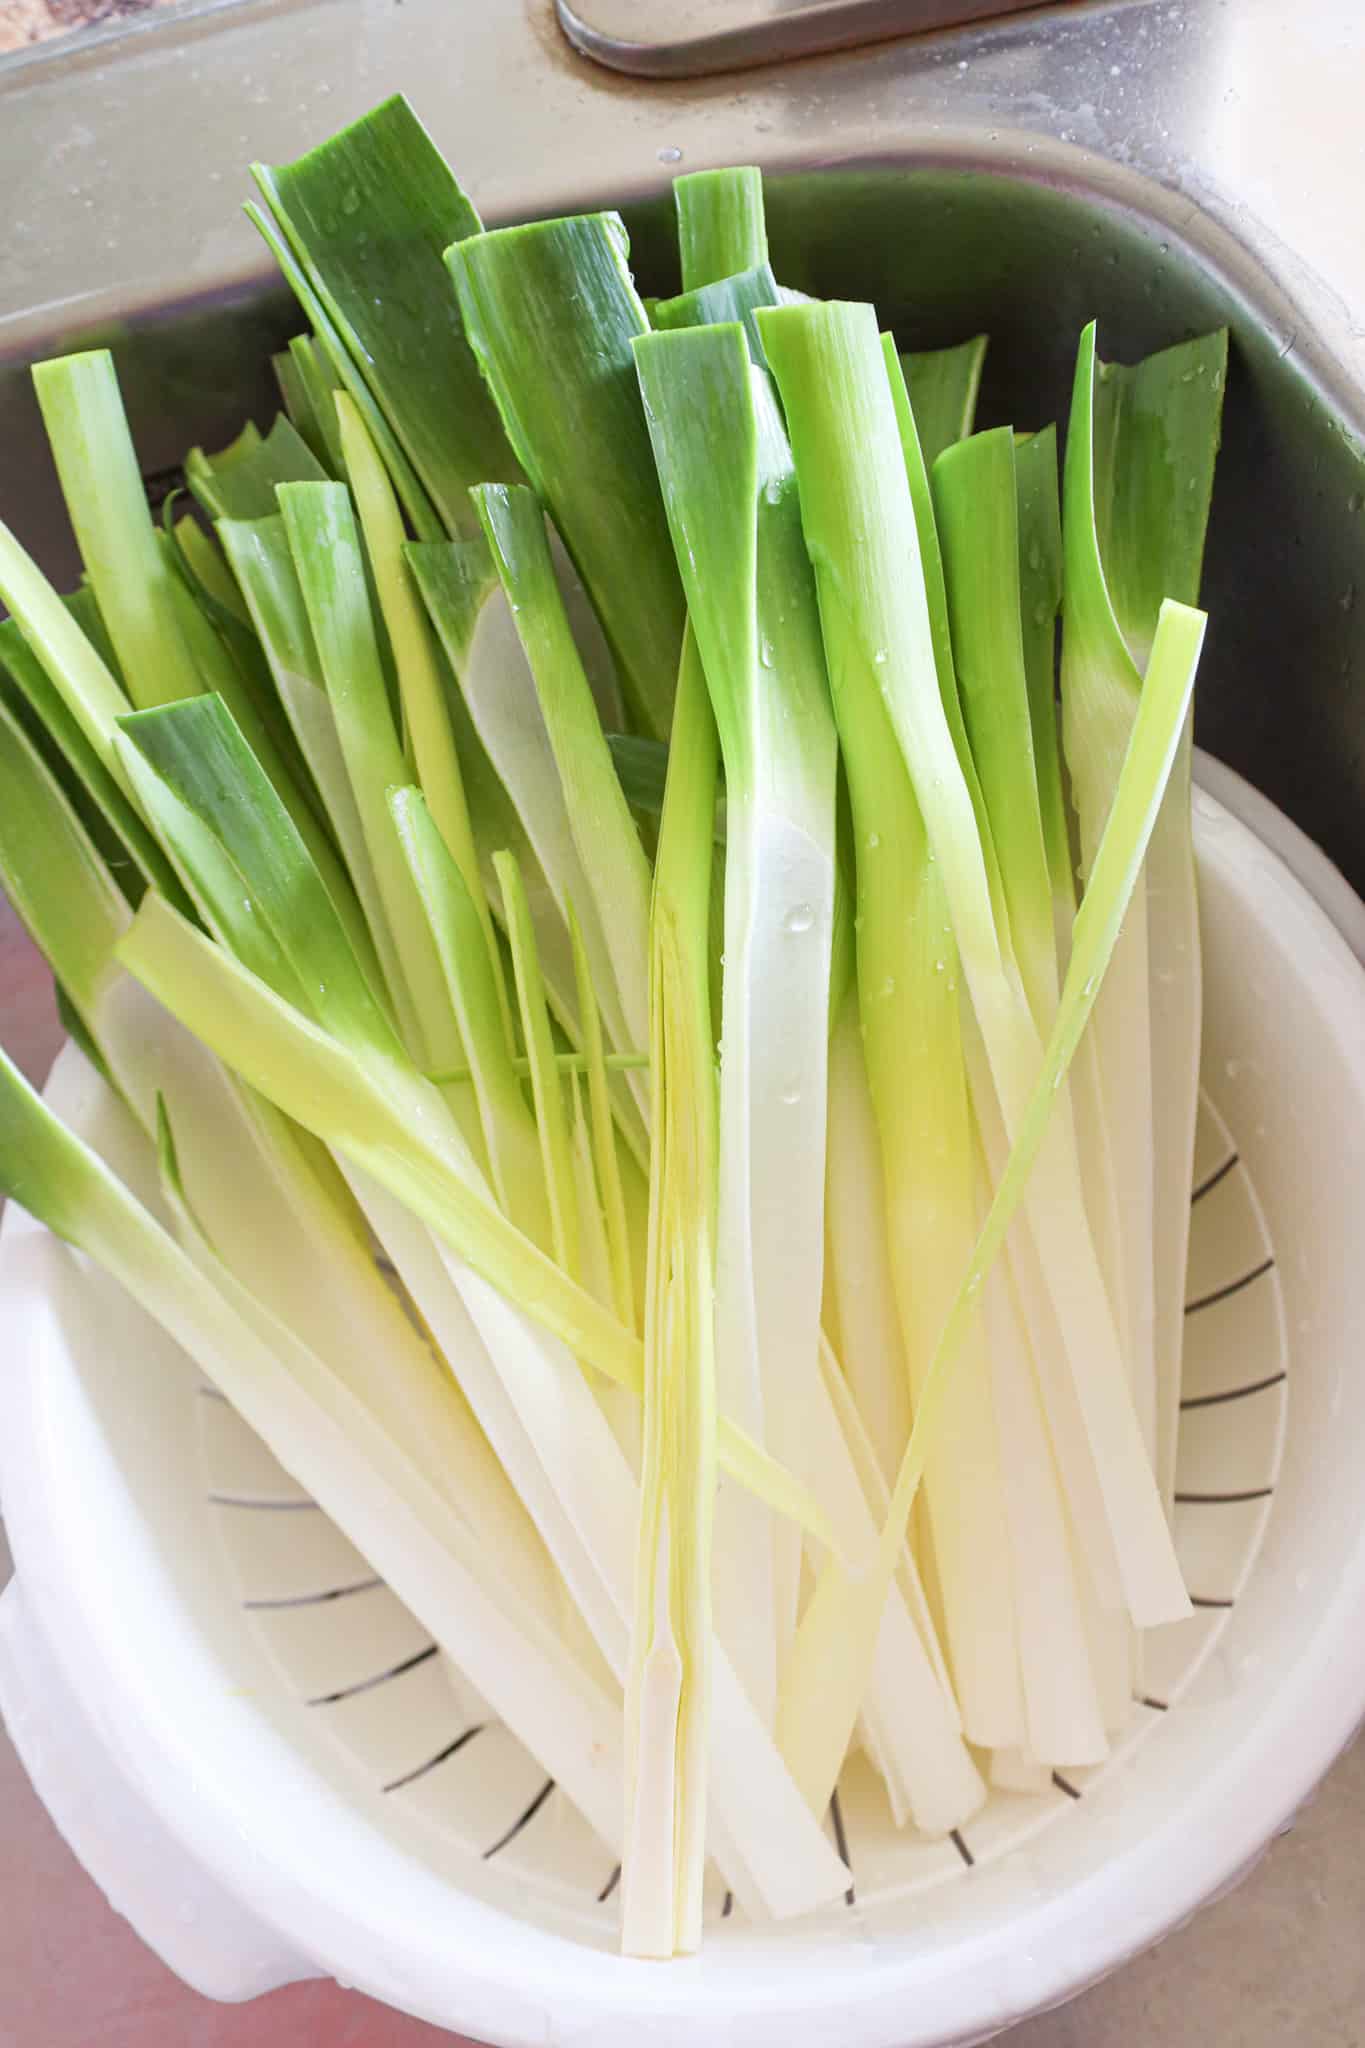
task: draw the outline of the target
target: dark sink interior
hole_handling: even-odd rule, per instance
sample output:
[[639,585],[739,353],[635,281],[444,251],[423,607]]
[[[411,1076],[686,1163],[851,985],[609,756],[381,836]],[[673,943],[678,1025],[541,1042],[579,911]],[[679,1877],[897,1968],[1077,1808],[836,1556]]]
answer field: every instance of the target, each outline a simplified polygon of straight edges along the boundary
[[[1199,743],[1249,777],[1331,854],[1357,889],[1365,891],[1365,611],[1365,459],[1351,430],[1288,345],[1272,286],[1222,280],[1163,217],[1171,197],[1151,188],[1151,212],[1086,191],[976,168],[892,164],[775,175],[768,186],[774,263],[784,282],[823,295],[872,298],[903,346],[935,346],[984,329],[991,337],[980,415],[982,424],[1065,421],[1076,334],[1097,316],[1103,355],[1126,359],[1226,321],[1235,337],[1204,587],[1212,624],[1198,689]],[[249,414],[264,420],[274,408],[267,355],[299,322],[281,288],[264,280],[253,292],[165,307],[96,334],[52,333],[51,349],[100,341],[115,348],[150,490],[163,494],[189,445],[225,441]],[[0,511],[54,571],[70,577],[74,561],[22,365],[0,368]],[[676,289],[670,199],[665,193],[626,209],[642,291]],[[565,206],[610,203],[611,195],[565,194]]]

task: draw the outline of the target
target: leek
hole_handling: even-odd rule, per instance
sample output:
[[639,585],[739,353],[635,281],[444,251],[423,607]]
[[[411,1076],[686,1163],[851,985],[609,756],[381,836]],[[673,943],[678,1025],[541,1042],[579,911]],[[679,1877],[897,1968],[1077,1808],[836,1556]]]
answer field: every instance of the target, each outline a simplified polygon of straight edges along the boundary
[[988,343],[986,335],[978,335],[963,343],[937,350],[901,354],[899,360],[909,392],[926,468],[932,471],[938,454],[972,432]]
[[[1078,354],[1066,467],[1065,629],[1063,636],[1064,735],[1079,828],[1083,872],[1088,872],[1135,710],[1162,597],[1196,602],[1220,423],[1227,348],[1225,330],[1152,356],[1132,370],[1099,362],[1093,323],[1084,333]],[[1190,1186],[1198,1092],[1200,1025],[1199,933],[1190,820],[1190,737],[1187,733],[1153,846],[1146,889],[1137,902],[1096,1031],[1107,1129],[1121,1209],[1132,1357],[1164,1497],[1173,1490]]]
[[[785,401],[802,492],[803,517],[820,587],[821,613],[831,668],[878,690],[923,808],[923,821],[1009,1131],[1016,1141],[1043,1051],[1007,943],[997,926],[982,840],[939,695],[923,578],[906,570],[914,562],[915,526],[908,485],[897,445],[894,405],[872,309],[849,305],[787,306],[758,314],[760,330]],[[1102,1471],[1105,1503],[1134,1621],[1147,1626],[1188,1613],[1188,1604],[1135,1412],[1119,1339],[1086,1218],[1075,1155],[1064,1127],[1048,1123],[1042,1172],[1031,1182],[1027,1220],[1042,1253],[1094,1456]]]
[[207,1278],[89,1149],[68,1133],[0,1053],[0,1186],[53,1231],[86,1252],[151,1312],[268,1442],[300,1485],[360,1541],[375,1568],[444,1646],[503,1720],[549,1768],[606,1843],[618,1840],[621,1761],[619,1722],[609,1693],[567,1657],[552,1629],[490,1562],[489,1552],[418,1463],[387,1434],[381,1416],[341,1385],[323,1362],[239,1289],[225,1268],[211,1263]]
[[264,438],[255,427],[249,427],[232,443],[212,457],[196,446],[185,458],[185,478],[198,503],[212,519],[250,519],[270,516],[276,509],[274,490],[281,482],[326,481],[327,472],[289,420],[280,415]]
[[287,167],[254,166],[257,183],[297,262],[440,518],[451,536],[474,531],[466,492],[471,485],[490,479],[516,481],[518,473],[466,340],[441,264],[446,247],[481,230],[477,214],[406,101],[395,95]]
[[809,1797],[823,1797],[835,1781],[862,1697],[875,1629],[896,1566],[918,1484],[941,1420],[962,1340],[979,1312],[983,1284],[1027,1193],[1031,1175],[1044,1151],[1056,1096],[1094,1006],[1141,872],[1141,867],[1179,748],[1204,634],[1204,615],[1171,601],[1164,603],[1127,754],[1076,922],[1072,952],[1053,1028],[1010,1153],[936,1349],[895,1485],[875,1568],[860,1581],[851,1581],[835,1559],[827,1565],[805,1614],[783,1682],[778,1731],[784,1754]]
[[[631,357],[631,342],[649,327],[626,265],[628,241],[618,215],[600,214],[484,233],[455,243],[447,253],[468,336],[499,406],[509,439],[533,487],[549,509],[602,620],[632,716],[645,734],[666,738],[682,633],[683,608]],[[585,445],[594,449],[591,479],[582,459]]]
[[[727,796],[721,1105],[722,1164],[717,1308],[720,1387],[725,1408],[796,1474],[809,1478],[817,1457],[814,1434],[823,1249],[823,1183],[830,954],[835,868],[835,732],[790,455],[766,374],[752,368],[740,327],[726,324],[646,337],[636,345],[637,366],[676,553],[724,754]],[[775,1650],[788,1644],[796,1619],[800,1559],[791,1537],[778,1537],[773,1594],[766,1595],[765,1529],[729,1531],[727,1568],[736,1572],[740,1609],[727,1631],[761,1712],[771,1715],[775,1701]]]
[[716,1393],[713,1318],[718,1140],[707,966],[711,835],[719,743],[703,676],[689,646],[684,653],[675,712],[650,925],[651,1082],[656,1111],[652,1149],[645,1335],[644,1452],[631,1664],[627,1692],[627,1850],[623,1876],[623,1945],[628,1953],[659,1956],[695,1950],[700,1945],[708,1764],[711,1537],[716,1479]]
[[768,251],[761,172],[753,166],[684,174],[674,181],[683,289],[689,292],[766,262]]
[[846,1891],[835,1785],[860,1748],[898,1825],[940,1836],[970,1819],[991,1787],[1041,1793],[1051,1771],[1102,1763],[1140,1685],[1141,1629],[1188,1612],[1169,1525],[1201,993],[1188,783],[1197,590],[1226,356],[1222,335],[1117,370],[1082,336],[1060,499],[1055,432],[973,431],[986,341],[903,355],[869,308],[804,299],[773,272],[757,169],[707,171],[676,182],[681,293],[642,302],[615,213],[487,230],[405,101],[390,99],[290,165],[257,168],[256,221],[309,325],[274,361],[285,413],[184,464],[199,511],[151,517],[108,354],[40,365],[38,392],[87,579],[65,599],[0,527],[0,878],[52,969],[67,1026],[137,1126],[115,1154],[169,1231],[0,1064],[0,1183],[137,1293],[365,1553],[620,1858],[623,1948],[659,1958],[697,1949],[707,1881],[755,1917],[807,1913]]

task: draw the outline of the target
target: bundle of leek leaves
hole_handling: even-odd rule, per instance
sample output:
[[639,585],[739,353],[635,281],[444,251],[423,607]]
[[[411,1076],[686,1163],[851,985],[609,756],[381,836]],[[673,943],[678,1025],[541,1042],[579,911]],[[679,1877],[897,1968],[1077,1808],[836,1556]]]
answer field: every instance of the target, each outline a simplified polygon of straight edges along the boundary
[[393,100],[289,167],[257,169],[256,221],[309,322],[276,362],[283,413],[184,467],[191,494],[152,520],[107,353],[44,362],[35,383],[86,574],[64,597],[0,527],[0,879],[52,969],[68,1026],[142,1135],[154,1190],[143,1202],[5,1066],[0,1084],[0,1186],[140,1299],[357,1544],[620,1859],[624,1949],[653,1957],[697,1948],[707,1865],[750,1916],[790,1916],[838,1899],[849,1882],[826,1817],[845,1760],[861,1749],[900,1824],[944,1835],[999,1786],[1027,1790],[1105,1757],[1140,1687],[1141,1633],[1189,1611],[1169,1527],[1200,1026],[1199,948],[1190,817],[1190,702],[1204,623],[1195,603],[1224,384],[1221,334],[1118,369],[1081,336],[1061,486],[1054,429],[971,431],[986,342],[903,357],[868,305],[808,300],[774,280],[756,171],[678,179],[682,296],[642,302],[613,213],[487,231],[404,101]]

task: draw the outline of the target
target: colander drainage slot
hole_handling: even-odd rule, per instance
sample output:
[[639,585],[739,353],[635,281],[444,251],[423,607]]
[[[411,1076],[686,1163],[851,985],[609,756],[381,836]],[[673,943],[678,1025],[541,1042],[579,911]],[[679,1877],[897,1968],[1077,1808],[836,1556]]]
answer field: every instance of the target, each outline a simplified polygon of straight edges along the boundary
[[305,1703],[311,1706],[327,1706],[372,1690],[422,1665],[438,1654],[438,1646],[432,1643],[416,1653],[378,1674],[337,1690],[311,1698]]
[[457,1753],[484,1730],[486,1724],[479,1723],[470,1727],[430,1758],[410,1771],[383,1785],[382,1790],[386,1793],[397,1791],[415,1782]]
[[1273,1494],[1273,1486],[1268,1486],[1236,1492],[1222,1493],[1176,1492],[1173,1497],[1176,1504],[1195,1505],[1232,1505],[1270,1498]]
[[[838,1790],[831,1794],[829,1811],[838,1853],[849,1870],[852,1879],[852,1863]],[[844,1896],[845,1903],[848,1907],[854,1905],[856,1897],[856,1886],[851,1882]]]
[[1286,1381],[1288,1376],[1283,1369],[1271,1375],[1237,1388],[1213,1394],[1184,1398],[1180,1404],[1182,1412],[1201,1409],[1240,1400],[1274,1387]]
[[493,1845],[483,1852],[482,1860],[487,1861],[496,1856],[514,1840],[530,1823],[540,1811],[556,1788],[554,1779],[547,1779],[522,1813]]
[[1207,1176],[1192,1192],[1191,1203],[1192,1208],[1216,1188],[1239,1163],[1240,1155],[1234,1150],[1224,1162]]
[[250,1611],[270,1611],[313,1606],[379,1588],[383,1583],[376,1575],[368,1578],[339,1587],[306,1594],[275,1597],[260,1597],[247,1599],[242,1602],[243,1609]]
[[1272,1271],[1275,1262],[1273,1256],[1268,1256],[1249,1272],[1186,1305],[1184,1313],[1188,1316],[1228,1299]]
[[206,1497],[212,1504],[226,1507],[280,1512],[289,1511],[318,1511],[316,1500],[302,1498],[286,1499],[256,1498],[211,1491]]

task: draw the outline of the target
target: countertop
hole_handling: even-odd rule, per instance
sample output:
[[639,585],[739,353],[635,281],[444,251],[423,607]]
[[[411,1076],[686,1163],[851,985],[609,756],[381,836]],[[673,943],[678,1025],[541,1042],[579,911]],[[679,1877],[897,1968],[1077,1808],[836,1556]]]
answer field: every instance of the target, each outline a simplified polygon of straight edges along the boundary
[[0,0],[0,54],[23,49],[29,45],[118,21],[163,4],[166,0]]

